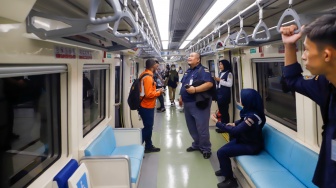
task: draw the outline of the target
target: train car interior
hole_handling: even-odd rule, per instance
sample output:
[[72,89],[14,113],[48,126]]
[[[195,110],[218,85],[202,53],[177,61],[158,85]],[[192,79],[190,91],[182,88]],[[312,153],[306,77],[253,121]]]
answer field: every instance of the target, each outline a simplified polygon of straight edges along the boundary
[[[336,0],[24,0],[0,0],[0,188],[65,188],[70,187],[115,188],[200,188],[221,187],[220,182],[226,181],[224,177],[214,174],[220,167],[217,151],[231,140],[227,132],[218,133],[215,122],[209,118],[204,121],[209,124],[211,151],[207,158],[203,152],[186,152],[193,140],[186,121],[186,105],[179,102],[180,94],[186,91],[182,78],[186,80],[187,70],[191,71],[190,56],[194,53],[200,54],[200,63],[212,77],[220,77],[219,61],[227,60],[232,68],[232,85],[230,89],[230,102],[228,106],[229,122],[239,120],[243,108],[241,90],[248,88],[256,90],[261,97],[266,121],[262,131],[264,146],[259,154],[231,157],[232,171],[238,184],[225,187],[255,188],[284,187],[319,187],[312,182],[322,143],[323,119],[319,105],[309,98],[288,87],[284,78],[285,50],[280,31],[282,26],[297,25],[296,33],[301,32],[303,27],[323,15],[336,13]],[[146,70],[146,62],[150,58],[159,62],[156,73],[163,77],[163,103],[156,99],[154,110],[154,120],[151,135],[153,146],[160,148],[160,152],[147,152],[143,140],[144,121],[138,110],[131,110],[127,101],[133,83]],[[303,36],[296,44],[297,61],[301,66],[307,79],[314,78],[301,58],[305,50]],[[170,77],[164,74],[170,70],[166,67],[176,66],[178,80],[174,98],[166,85]],[[211,101],[210,114],[218,114],[219,109],[216,101]],[[335,162],[335,151],[331,158]]]

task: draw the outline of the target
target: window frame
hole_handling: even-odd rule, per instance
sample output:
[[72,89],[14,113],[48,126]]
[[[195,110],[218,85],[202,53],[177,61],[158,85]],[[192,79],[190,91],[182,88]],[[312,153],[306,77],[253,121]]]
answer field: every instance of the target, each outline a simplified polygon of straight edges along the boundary
[[[82,133],[83,138],[87,135],[93,130],[102,122],[106,119],[108,118],[108,100],[107,98],[109,90],[108,86],[110,74],[109,73],[111,68],[109,64],[84,64],[83,66],[82,73],[87,70],[90,71],[104,70],[104,83],[100,86],[103,86],[103,92],[99,94],[101,98],[104,98],[104,105],[101,105],[99,110],[103,112],[102,117],[103,115],[103,118],[98,120],[93,121],[88,130],[87,131],[84,127],[84,122],[82,121],[82,127],[83,135]],[[83,103],[81,103],[82,107],[81,106],[82,112],[82,120],[83,120],[84,111],[83,110]],[[85,96],[82,96],[82,100],[83,98]],[[101,77],[103,76],[101,75],[100,75]],[[83,88],[83,83],[82,86]]]
[[[54,106],[51,113],[53,115],[58,112],[57,117],[58,121],[59,122],[55,123],[55,119],[51,119],[52,123],[49,128],[52,133],[53,137],[52,141],[51,141],[53,149],[46,159],[40,162],[25,175],[21,178],[9,186],[18,187],[26,187],[38,178],[57,161],[61,158],[62,155],[69,155],[69,147],[65,151],[64,139],[67,139],[67,137],[62,137],[63,134],[68,135],[68,131],[66,127],[67,127],[67,114],[67,106],[68,97],[67,93],[68,67],[66,64],[37,64],[19,64],[5,63],[0,65],[0,78],[7,78],[23,76],[49,75],[53,75],[58,74],[57,76],[58,80],[57,81],[59,85],[59,95],[54,94],[51,96],[53,99],[50,103],[58,102],[58,105]],[[48,82],[56,82],[54,76],[50,76],[48,79]],[[15,178],[19,173],[15,173],[12,178],[16,179]],[[56,95],[57,99],[54,100]],[[25,169],[20,169],[20,171],[24,170]],[[54,83],[50,85],[56,85]],[[56,89],[53,86],[52,89]]]

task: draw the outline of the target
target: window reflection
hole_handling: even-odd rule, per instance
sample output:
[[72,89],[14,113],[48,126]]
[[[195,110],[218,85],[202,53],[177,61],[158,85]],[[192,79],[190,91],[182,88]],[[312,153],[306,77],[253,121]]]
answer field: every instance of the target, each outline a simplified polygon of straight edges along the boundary
[[36,176],[42,172],[47,166],[53,162],[60,153],[60,105],[60,74],[51,74],[47,75],[24,76],[4,78],[0,79],[0,136],[1,142],[0,149],[0,161],[1,165],[0,172],[0,179],[1,177],[0,187],[23,187]]
[[105,102],[106,104],[105,95],[105,90],[106,70],[85,70],[83,73],[83,134],[85,135],[97,125],[101,121],[105,118]]
[[297,128],[295,95],[295,92],[290,90],[282,78],[282,70],[284,66],[284,62],[273,62],[269,63],[257,63],[257,76],[258,90],[260,94],[261,94],[263,98],[266,111],[266,115],[276,120],[294,130],[298,129]]
[[234,84],[235,96],[237,104],[238,103],[240,103],[240,91],[241,89],[239,83],[240,82],[239,78],[240,72],[237,72],[241,70],[239,69],[238,64],[240,62],[238,62],[236,57],[233,57],[233,62],[232,60],[233,66]]

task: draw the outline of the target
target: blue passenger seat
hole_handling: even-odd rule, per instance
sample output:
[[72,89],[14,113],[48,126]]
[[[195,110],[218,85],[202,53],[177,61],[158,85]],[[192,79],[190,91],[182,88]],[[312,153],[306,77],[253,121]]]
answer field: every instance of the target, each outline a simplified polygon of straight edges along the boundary
[[316,187],[312,182],[312,179],[317,162],[318,154],[305,147],[272,127],[266,124],[263,129],[263,134],[265,146],[263,151],[257,155],[248,155],[236,157],[236,160],[238,164],[245,172],[255,187],[266,188],[270,187],[275,188],[279,187],[280,188],[287,187],[285,188]]
[[68,180],[77,169],[79,166],[78,162],[76,160],[72,159],[71,159],[59,173],[54,177],[53,181],[57,183],[58,188],[68,188]]

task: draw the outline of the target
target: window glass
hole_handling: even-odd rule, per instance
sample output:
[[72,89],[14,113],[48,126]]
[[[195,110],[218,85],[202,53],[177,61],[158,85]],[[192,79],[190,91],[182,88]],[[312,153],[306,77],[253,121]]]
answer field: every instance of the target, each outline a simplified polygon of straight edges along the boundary
[[240,64],[239,63],[241,62],[237,61],[240,59],[236,57],[233,57],[232,60],[233,60],[232,62],[233,66],[234,84],[235,96],[237,104],[238,103],[240,103],[240,97],[241,83],[240,85],[241,79],[240,81],[239,77],[241,74]]
[[209,60],[208,62],[209,70],[211,74],[212,77],[216,76],[215,75],[215,65],[214,60]]
[[[53,163],[60,156],[61,148],[61,138],[60,131],[61,129],[60,102],[61,91],[60,86],[60,72],[55,74],[29,75],[14,77],[1,76],[0,81],[0,166],[0,179],[1,177],[0,187],[26,187],[28,183],[34,179]],[[11,73],[17,75],[21,73]]]
[[268,62],[258,63],[257,61],[256,65],[257,79],[257,83],[258,91],[261,95],[263,99],[265,108],[265,114],[275,120],[296,131],[297,129],[296,111],[295,92],[290,90],[287,86],[285,82],[282,78],[282,70],[284,66],[284,62]]
[[90,131],[104,119],[106,115],[105,111],[106,103],[106,70],[84,70],[83,73],[83,134],[86,135]]

